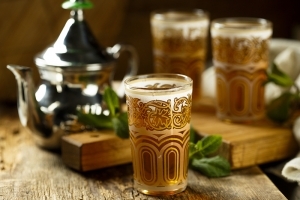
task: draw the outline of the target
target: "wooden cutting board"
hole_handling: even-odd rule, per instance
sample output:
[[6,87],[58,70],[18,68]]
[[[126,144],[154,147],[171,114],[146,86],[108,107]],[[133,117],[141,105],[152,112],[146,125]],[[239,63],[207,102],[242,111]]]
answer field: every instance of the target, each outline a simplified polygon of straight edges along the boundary
[[221,135],[223,139],[223,144],[219,151],[220,154],[229,160],[233,169],[237,169],[259,164],[262,164],[287,158],[294,156],[299,151],[298,145],[290,128],[283,127],[266,119],[246,124],[225,122],[220,120],[216,117],[214,109],[201,109],[192,114],[192,124],[194,128],[199,134],[200,136],[211,135]]
[[114,131],[106,130],[108,131],[91,132],[87,132],[67,135],[62,138],[62,144],[61,148],[62,158],[63,162],[68,166],[79,171],[87,171],[99,169],[123,164],[131,162],[131,152],[130,143],[129,139],[122,139],[115,135]]
[[[250,124],[242,124],[226,123],[216,118],[214,110],[210,107],[202,106],[201,109],[194,110],[192,114],[192,124],[194,128],[199,134],[200,137],[207,135],[221,135],[223,139],[223,144],[219,151],[221,155],[228,159],[231,164],[232,169],[237,169],[284,159],[294,156],[298,151],[298,146],[295,140],[291,129],[282,127],[271,122],[266,119]],[[67,135],[62,138],[62,158],[66,165],[80,171],[88,171],[107,167],[131,162],[130,147],[130,141],[127,139],[120,139],[110,130],[105,132],[89,132]]]

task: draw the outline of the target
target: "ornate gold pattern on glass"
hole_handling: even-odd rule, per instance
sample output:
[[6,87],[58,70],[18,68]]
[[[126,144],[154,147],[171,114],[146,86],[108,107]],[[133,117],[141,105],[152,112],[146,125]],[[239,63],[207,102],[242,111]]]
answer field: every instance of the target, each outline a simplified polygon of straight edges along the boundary
[[[128,116],[129,125],[133,125],[137,128],[144,127],[148,130],[154,131],[161,131],[172,128],[179,129],[185,127],[187,123],[189,123],[191,115],[191,95],[186,97],[174,98],[174,106],[171,106],[171,100],[164,101],[160,100],[152,100],[146,103],[141,102],[140,99],[127,96]],[[173,111],[171,108],[173,107]]]
[[213,39],[214,59],[217,61],[215,65],[217,77],[216,76],[217,96],[218,116],[221,118],[241,118],[255,119],[263,117],[265,112],[264,98],[264,83],[267,79],[265,70],[268,66],[268,39],[263,40],[258,38],[238,38],[227,38],[217,37]]
[[246,38],[228,38],[219,36],[214,38],[212,42],[214,58],[220,62],[233,64],[240,65],[245,65],[251,63],[268,62],[268,39],[262,39],[258,37]]
[[189,135],[191,112],[191,107],[192,99],[190,94],[189,96],[176,98],[175,97],[173,105],[171,105],[171,98],[166,101],[158,100],[152,100],[148,102],[141,102],[140,99],[127,96],[128,116],[130,131],[130,138],[132,143],[133,163],[136,172],[134,175],[136,180],[144,184],[154,186],[164,186],[177,185],[186,181],[187,175],[187,169],[188,149]]
[[264,83],[267,78],[266,73],[269,63],[269,42],[272,32],[271,23],[264,19],[246,18],[225,18],[212,21],[211,31],[212,39],[213,61],[216,72],[216,84],[217,106],[217,115],[220,119],[239,122],[247,121],[251,121],[263,118],[265,114],[264,93]]
[[145,194],[158,195],[174,194],[183,191],[187,185],[188,161],[188,152],[190,133],[191,107],[192,105],[192,80],[184,75],[172,74],[151,74],[153,75],[134,77],[129,81],[125,81],[126,105],[127,103],[128,118],[134,173],[134,187]]

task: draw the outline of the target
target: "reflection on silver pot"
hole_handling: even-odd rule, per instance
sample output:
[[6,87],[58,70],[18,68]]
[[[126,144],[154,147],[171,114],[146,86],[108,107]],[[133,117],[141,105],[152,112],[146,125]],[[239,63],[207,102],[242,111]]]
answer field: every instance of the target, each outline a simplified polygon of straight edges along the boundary
[[[18,89],[18,109],[20,120],[23,126],[27,126],[32,132],[39,146],[49,149],[56,149],[60,148],[60,140],[62,135],[72,132],[78,132],[83,130],[82,125],[76,121],[78,109],[83,109],[98,114],[105,112],[106,108],[103,102],[103,94],[104,88],[111,85],[116,67],[116,60],[122,52],[127,51],[130,53],[128,71],[125,77],[131,76],[137,74],[138,64],[138,57],[133,46],[117,44],[109,48],[103,48],[99,46],[84,19],[82,9],[77,8],[71,11],[71,15],[58,38],[53,44],[35,57],[35,62],[39,70],[41,82],[38,87],[34,86],[30,68],[28,67],[13,65],[8,65],[7,68],[13,72],[17,81]],[[125,91],[121,88],[117,93],[121,99]],[[79,3],[84,1],[78,1]]]

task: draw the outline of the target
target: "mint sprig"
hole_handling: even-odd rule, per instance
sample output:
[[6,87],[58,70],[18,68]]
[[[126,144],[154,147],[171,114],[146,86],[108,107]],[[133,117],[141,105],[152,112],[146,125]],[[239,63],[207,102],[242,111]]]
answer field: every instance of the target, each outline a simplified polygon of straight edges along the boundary
[[[210,135],[205,137],[204,137],[196,143],[190,142],[189,153],[189,157],[190,167],[193,169],[198,171],[206,176],[211,177],[219,177],[228,176],[230,173],[230,163],[224,158],[218,155],[214,156],[211,155],[216,152],[220,147],[222,143],[222,137],[217,135]],[[194,131],[192,127],[191,129],[193,131]]]
[[230,173],[230,165],[228,161],[224,158],[220,156],[214,156],[216,157],[205,158],[205,157],[201,159],[192,159],[191,164],[191,165],[193,169],[197,169],[199,171],[203,174],[209,177],[221,177],[228,176]]
[[103,96],[104,102],[106,105],[109,112],[109,115],[104,115],[103,113],[99,115],[96,114],[86,113],[79,111],[77,115],[78,117],[78,121],[87,126],[98,129],[112,129],[115,131],[116,135],[120,137],[121,138],[129,138],[129,133],[128,120],[127,113],[122,111],[121,112],[119,99],[117,95],[113,89],[109,87],[107,87],[104,92]]
[[129,138],[129,134],[128,121],[128,117],[127,113],[123,112],[125,113],[121,113],[116,117],[112,118],[113,129],[114,129],[116,134],[121,138]]
[[105,102],[107,106],[111,116],[114,117],[120,112],[120,105],[119,98],[114,90],[109,87],[107,87],[104,92],[103,99],[104,97],[104,102]]
[[[279,69],[277,65],[274,62],[271,69],[267,74],[268,80],[267,78],[266,84],[269,83],[273,83],[281,87],[289,89],[283,93],[278,97],[272,100],[267,107],[267,113],[266,113],[269,119],[273,120],[274,122],[283,123],[287,122],[289,120],[293,117],[294,113],[298,111],[300,107],[300,91],[298,87],[292,79],[285,73]],[[290,90],[293,86],[295,89],[294,91]]]
[[88,113],[86,113],[79,111],[77,115],[78,117],[78,121],[85,125],[89,126],[93,128],[104,129],[111,129],[113,126],[111,117],[104,115],[103,114],[99,115]]
[[268,74],[268,78],[266,82],[266,83],[271,82],[275,83],[277,85],[285,87],[289,87],[293,86],[294,82],[293,81],[288,75],[281,71],[275,63],[272,63],[271,71]]

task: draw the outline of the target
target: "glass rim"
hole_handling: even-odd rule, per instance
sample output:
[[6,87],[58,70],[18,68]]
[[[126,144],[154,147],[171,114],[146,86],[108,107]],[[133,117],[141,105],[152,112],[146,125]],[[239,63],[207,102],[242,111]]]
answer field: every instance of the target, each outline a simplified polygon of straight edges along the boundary
[[[263,29],[272,28],[272,22],[266,19],[262,18],[242,17],[230,17],[228,18],[220,18],[214,19],[211,23],[211,27],[215,29],[238,29],[243,30],[243,29],[247,30],[256,29]],[[240,26],[242,25],[237,26],[237,23],[246,24],[244,25],[248,24],[252,26]],[[228,22],[230,22],[233,24],[228,24]]]
[[[183,9],[177,8],[175,9],[163,9],[155,10],[150,13],[151,19],[151,20],[164,21],[170,21],[168,22],[177,21],[186,21],[190,20],[197,19],[200,17],[202,18],[204,17],[209,18],[209,12],[205,10],[201,9],[187,9],[181,8]],[[178,18],[168,16],[168,15],[173,14],[174,14],[177,13],[185,16],[183,17],[176,17]]]
[[[144,74],[132,76],[125,79],[124,81],[125,91],[126,89],[133,90],[144,90],[148,92],[152,91],[159,92],[173,91],[177,91],[188,86],[191,86],[192,88],[193,80],[189,76],[181,74],[171,73],[152,73],[150,74]],[[138,87],[134,86],[131,84],[130,83],[139,79],[153,79],[156,78],[163,78],[174,79],[178,80],[183,84],[174,88],[166,88],[154,89],[150,89],[146,87]]]

